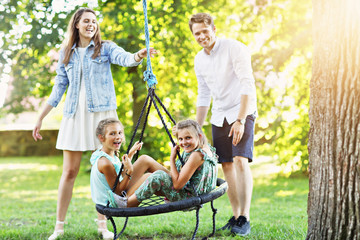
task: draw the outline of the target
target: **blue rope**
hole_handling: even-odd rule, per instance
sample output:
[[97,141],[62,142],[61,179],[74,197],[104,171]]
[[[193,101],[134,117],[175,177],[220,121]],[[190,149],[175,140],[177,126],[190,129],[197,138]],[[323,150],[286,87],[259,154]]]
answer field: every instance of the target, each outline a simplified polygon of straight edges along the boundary
[[155,75],[153,73],[151,64],[150,53],[150,46],[149,48],[150,43],[148,26],[147,9],[147,4],[146,0],[143,0],[143,6],[145,25],[145,37],[147,53],[147,70],[143,73],[144,79],[144,81],[146,81],[149,88],[150,88],[157,84],[157,80]]

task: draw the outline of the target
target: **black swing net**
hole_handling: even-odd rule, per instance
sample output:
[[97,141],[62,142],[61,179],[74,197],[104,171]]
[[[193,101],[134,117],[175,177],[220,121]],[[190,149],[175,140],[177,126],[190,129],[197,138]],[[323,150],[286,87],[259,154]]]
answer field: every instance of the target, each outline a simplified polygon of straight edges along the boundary
[[[217,212],[213,205],[213,201],[224,194],[227,190],[227,184],[224,180],[217,178],[217,188],[208,193],[196,196],[183,200],[175,202],[165,203],[163,197],[157,196],[155,195],[149,199],[142,202],[138,207],[126,208],[111,208],[108,203],[107,206],[96,204],[96,208],[98,212],[106,216],[112,223],[114,230],[114,239],[117,239],[124,232],[128,222],[128,217],[143,216],[165,213],[176,211],[185,211],[196,210],[196,225],[191,239],[195,239],[199,224],[199,211],[203,204],[211,202],[213,226],[212,232],[208,237],[214,236],[215,230],[215,216]],[[144,81],[146,81],[148,86],[148,93],[132,135],[131,140],[128,146],[127,153],[128,154],[134,142],[135,137],[143,117],[144,119],[143,124],[139,138],[139,142],[142,141],[147,123],[151,107],[154,106],[168,136],[174,147],[175,143],[162,115],[159,106],[163,109],[170,121],[175,125],[176,123],[171,115],[155,92],[155,88],[157,81],[151,67],[149,40],[146,0],[143,0],[143,4],[145,20],[145,34],[147,53],[147,69],[144,73]],[[118,233],[113,217],[126,217],[122,230]],[[123,170],[123,166],[122,164],[115,182],[111,190],[114,192],[119,181],[119,178]],[[178,151],[177,155],[183,166],[184,162]],[[134,157],[135,161],[138,157],[139,151],[137,151]]]

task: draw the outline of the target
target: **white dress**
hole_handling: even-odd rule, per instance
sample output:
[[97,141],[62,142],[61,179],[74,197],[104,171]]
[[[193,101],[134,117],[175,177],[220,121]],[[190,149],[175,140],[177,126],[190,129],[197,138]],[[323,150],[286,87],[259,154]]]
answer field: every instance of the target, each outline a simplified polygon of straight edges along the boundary
[[[79,99],[76,111],[73,118],[69,118],[63,117],[59,131],[57,141],[56,148],[61,150],[78,151],[92,151],[100,147],[100,143],[96,136],[96,128],[98,124],[102,119],[109,118],[114,118],[118,119],[116,110],[105,111],[99,112],[89,112],[87,108],[86,99],[86,91],[85,87],[84,78],[81,69],[81,81],[80,86]],[[83,59],[87,48],[77,48],[80,56],[82,66]]]

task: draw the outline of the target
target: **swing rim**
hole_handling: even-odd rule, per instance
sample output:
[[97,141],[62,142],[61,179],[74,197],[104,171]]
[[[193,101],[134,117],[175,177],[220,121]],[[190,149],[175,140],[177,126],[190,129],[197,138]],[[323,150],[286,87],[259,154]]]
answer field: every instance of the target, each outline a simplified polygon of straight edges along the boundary
[[173,202],[144,207],[119,208],[113,208],[104,206],[100,204],[96,204],[96,209],[99,213],[104,215],[108,217],[126,217],[145,216],[166,213],[176,211],[186,210],[193,207],[201,207],[200,205],[204,204],[218,198],[223,195],[224,195],[227,190],[228,186],[226,181],[220,178],[217,178],[217,187],[213,190],[208,193],[182,200]]

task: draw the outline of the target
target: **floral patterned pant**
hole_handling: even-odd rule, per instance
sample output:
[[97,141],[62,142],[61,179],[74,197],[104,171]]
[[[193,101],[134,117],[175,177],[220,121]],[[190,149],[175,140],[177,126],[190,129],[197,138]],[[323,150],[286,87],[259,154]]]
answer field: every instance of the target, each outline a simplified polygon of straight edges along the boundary
[[171,177],[165,171],[159,170],[151,174],[139,188],[135,192],[138,201],[141,202],[146,199],[149,199],[154,193],[159,192],[163,194],[168,200],[173,201],[177,201],[192,197],[193,195],[189,191],[184,188],[179,190],[174,189]]

